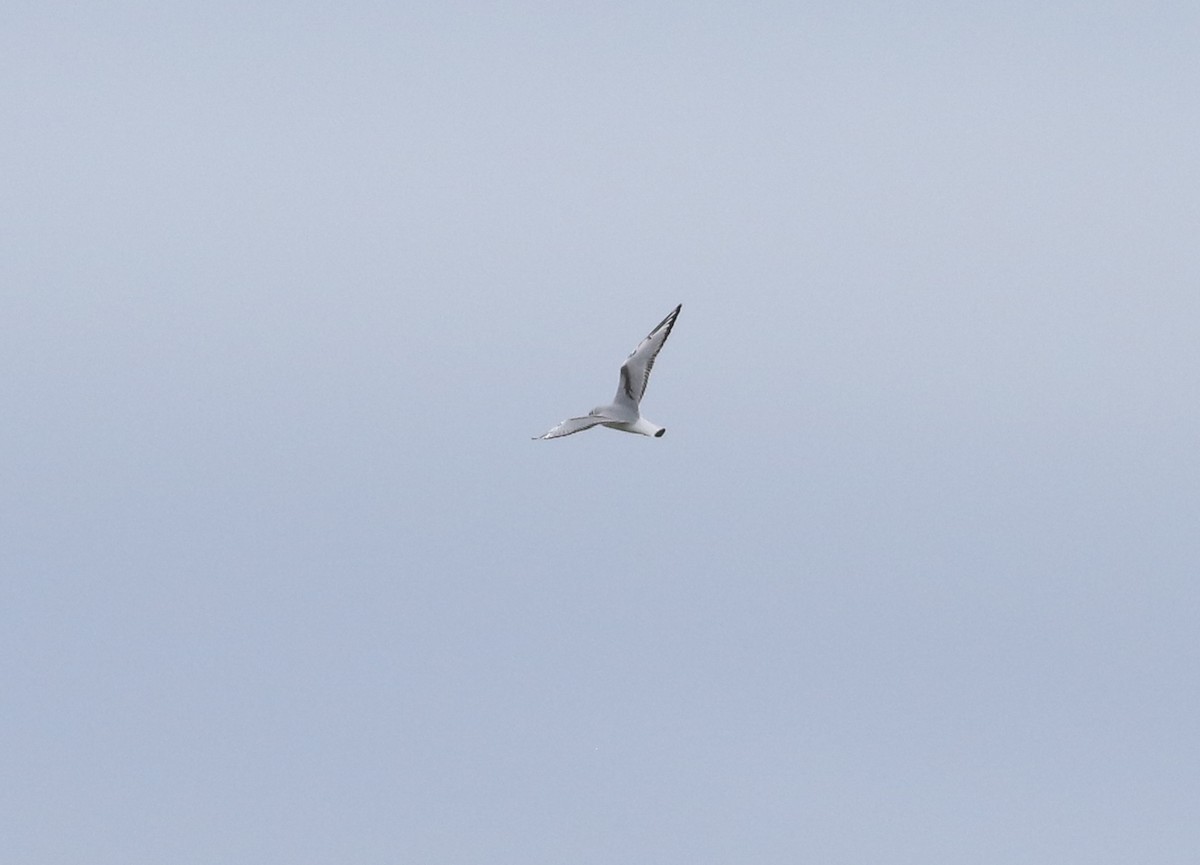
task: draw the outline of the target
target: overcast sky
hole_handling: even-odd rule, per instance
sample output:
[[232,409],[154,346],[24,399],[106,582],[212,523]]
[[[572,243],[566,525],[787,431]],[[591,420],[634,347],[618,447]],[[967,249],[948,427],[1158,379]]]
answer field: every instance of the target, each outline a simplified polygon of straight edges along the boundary
[[[28,864],[737,863],[1194,863],[1200,846],[1200,9],[1193,3],[56,3],[14,1],[0,15],[0,859]],[[548,443],[529,438],[612,397],[623,357],[679,302],[684,306],[642,406],[668,433],[659,440],[599,429]]]

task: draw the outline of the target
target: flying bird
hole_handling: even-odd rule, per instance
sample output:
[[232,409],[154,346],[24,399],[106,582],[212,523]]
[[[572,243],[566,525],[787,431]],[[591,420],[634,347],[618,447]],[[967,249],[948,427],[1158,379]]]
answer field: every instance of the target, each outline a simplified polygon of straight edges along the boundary
[[550,439],[566,436],[600,425],[626,432],[656,437],[664,436],[666,429],[641,416],[639,406],[646,389],[654,362],[670,333],[681,308],[681,303],[643,339],[621,366],[618,389],[612,403],[594,408],[585,416],[568,418],[536,439]]

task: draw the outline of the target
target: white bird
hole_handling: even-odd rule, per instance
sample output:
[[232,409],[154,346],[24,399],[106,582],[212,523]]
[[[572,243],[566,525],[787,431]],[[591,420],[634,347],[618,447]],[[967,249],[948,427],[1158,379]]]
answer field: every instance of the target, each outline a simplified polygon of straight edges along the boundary
[[568,418],[536,439],[550,439],[566,436],[600,425],[622,431],[660,438],[667,430],[640,415],[639,405],[646,389],[654,362],[671,331],[681,308],[681,303],[642,340],[621,366],[618,390],[612,403],[594,408],[585,416]]

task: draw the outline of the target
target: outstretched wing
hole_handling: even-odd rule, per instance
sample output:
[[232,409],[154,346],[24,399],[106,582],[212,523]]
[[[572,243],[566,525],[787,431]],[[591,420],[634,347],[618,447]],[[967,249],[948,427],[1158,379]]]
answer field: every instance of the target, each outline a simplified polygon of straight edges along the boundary
[[649,333],[629,356],[621,367],[619,385],[614,402],[620,405],[631,405],[636,409],[642,398],[646,389],[655,359],[669,336],[682,305],[680,304]]
[[576,433],[611,420],[607,417],[592,415],[566,419],[541,436],[534,437],[535,440],[558,438]]

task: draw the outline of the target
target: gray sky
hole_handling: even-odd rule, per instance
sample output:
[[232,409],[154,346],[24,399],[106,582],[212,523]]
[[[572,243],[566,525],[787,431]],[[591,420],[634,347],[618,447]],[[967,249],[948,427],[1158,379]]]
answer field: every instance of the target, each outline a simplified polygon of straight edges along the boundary
[[[0,13],[0,521],[0,845],[12,863],[926,863],[1192,863],[1200,846],[1200,257],[1200,13],[1194,3],[844,4],[13,4]],[[600,429],[551,443],[528,439],[612,396],[623,356],[679,301],[684,307],[643,406],[669,433],[659,441]]]

